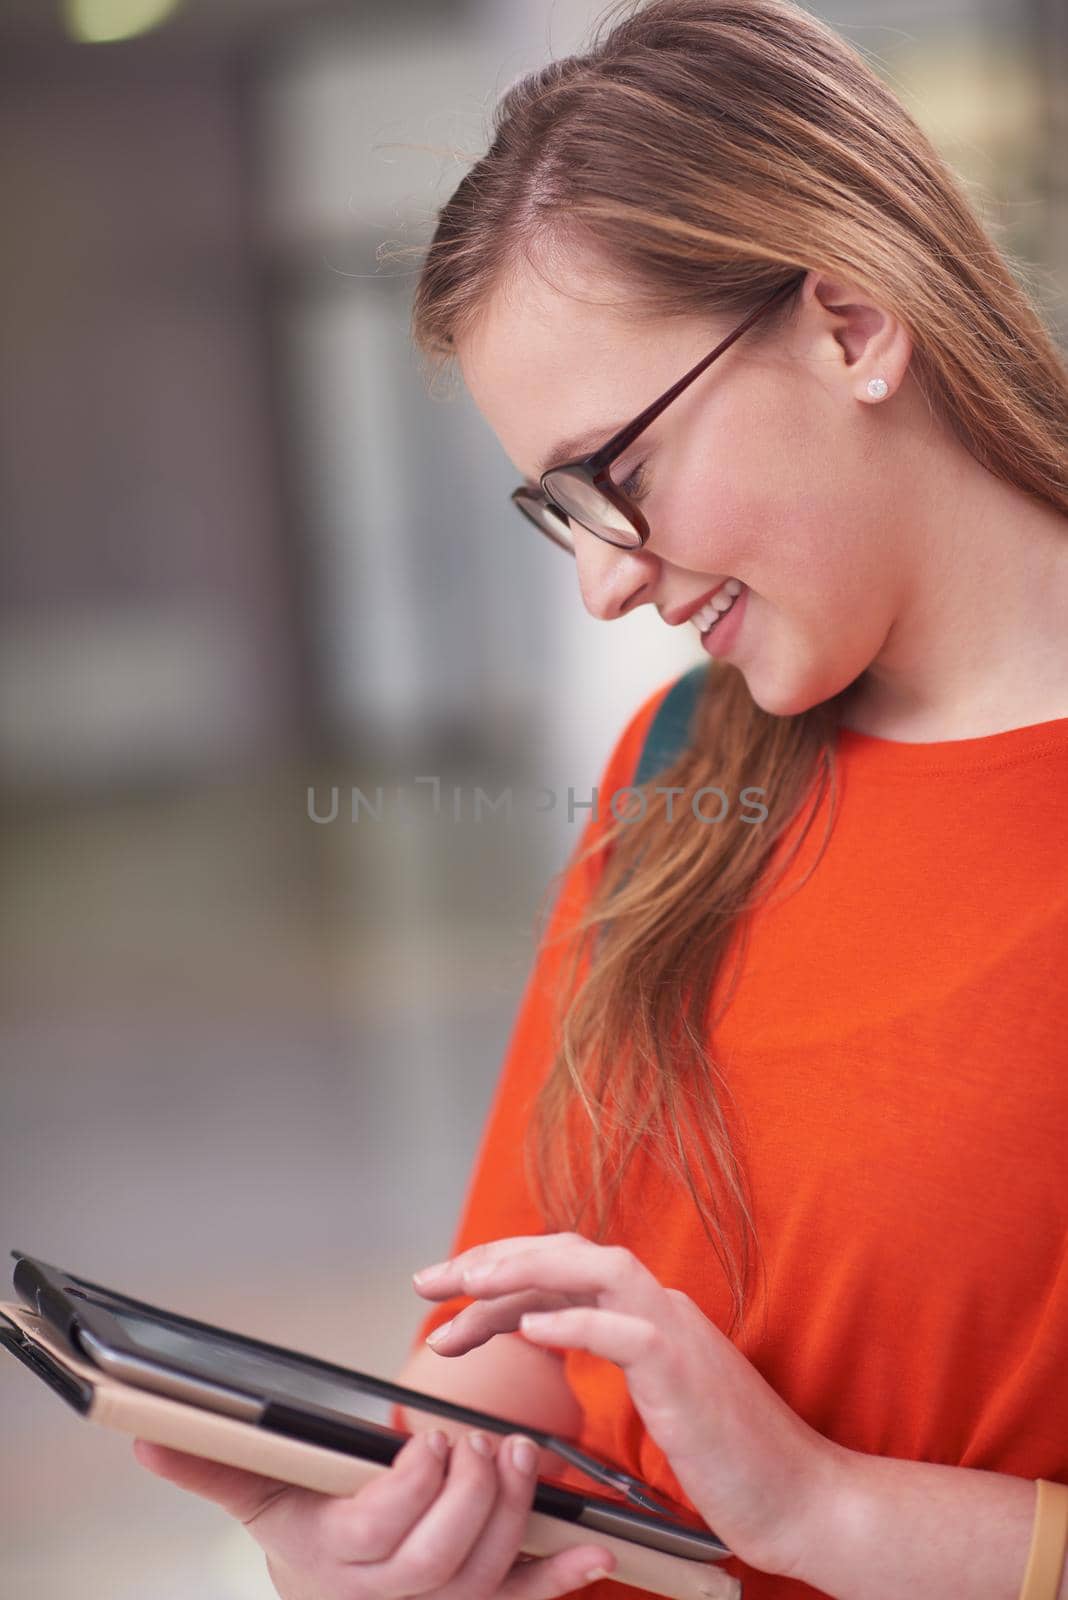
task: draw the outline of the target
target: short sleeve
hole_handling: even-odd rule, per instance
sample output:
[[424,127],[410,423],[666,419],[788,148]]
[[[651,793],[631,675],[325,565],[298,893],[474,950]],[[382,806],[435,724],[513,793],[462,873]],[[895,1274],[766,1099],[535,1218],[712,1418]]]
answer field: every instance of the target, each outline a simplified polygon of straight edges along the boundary
[[[614,747],[599,780],[597,809],[588,819],[570,860],[523,992],[450,1250],[450,1256],[498,1238],[543,1233],[546,1223],[527,1185],[522,1157],[527,1122],[539,1090],[556,1052],[552,1025],[554,992],[562,961],[570,958],[559,937],[579,916],[594,887],[599,859],[579,865],[579,858],[611,819],[611,796],[631,783],[648,730],[661,702],[671,687],[668,683],[651,694],[631,717]],[[470,1297],[460,1296],[431,1307],[418,1328],[411,1348],[421,1344],[429,1333],[470,1303]]]

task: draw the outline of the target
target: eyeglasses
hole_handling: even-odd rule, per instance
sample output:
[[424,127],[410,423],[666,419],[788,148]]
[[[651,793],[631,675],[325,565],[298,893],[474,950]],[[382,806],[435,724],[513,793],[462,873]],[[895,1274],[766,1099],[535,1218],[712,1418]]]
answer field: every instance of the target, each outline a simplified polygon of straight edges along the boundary
[[571,522],[576,522],[601,539],[617,547],[634,549],[644,546],[650,535],[649,525],[639,507],[610,479],[609,467],[658,416],[738,338],[765,313],[799,287],[806,275],[804,271],[794,276],[754,311],[702,360],[640,414],[590,455],[549,468],[541,475],[539,489],[523,484],[510,495],[519,510],[556,544],[574,555]]

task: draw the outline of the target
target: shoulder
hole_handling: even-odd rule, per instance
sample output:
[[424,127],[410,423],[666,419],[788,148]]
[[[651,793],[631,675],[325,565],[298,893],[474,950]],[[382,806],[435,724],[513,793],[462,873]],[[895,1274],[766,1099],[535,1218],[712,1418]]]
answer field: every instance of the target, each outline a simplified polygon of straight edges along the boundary
[[[644,696],[625,720],[598,779],[594,803],[565,871],[564,881],[553,913],[552,934],[569,919],[595,887],[606,862],[602,844],[616,810],[612,801],[621,792],[635,787],[639,768],[650,750],[663,747],[664,720],[673,716],[681,700],[694,705],[708,669],[703,665],[674,676]],[[653,770],[659,770],[664,762],[658,760]]]

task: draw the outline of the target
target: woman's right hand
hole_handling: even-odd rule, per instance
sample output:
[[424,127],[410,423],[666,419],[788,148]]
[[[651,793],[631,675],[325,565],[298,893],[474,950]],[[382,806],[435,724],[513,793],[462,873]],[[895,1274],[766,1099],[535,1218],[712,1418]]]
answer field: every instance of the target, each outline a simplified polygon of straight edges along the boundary
[[[583,1544],[544,1558],[518,1557],[536,1486],[537,1448],[521,1435],[510,1435],[499,1443],[488,1433],[467,1432],[452,1445],[440,1428],[412,1434],[389,1467],[350,1496],[327,1495],[138,1439],[133,1450],[141,1466],[215,1503],[240,1521],[266,1553],[268,1573],[281,1600],[404,1600],[417,1595],[439,1600],[549,1600],[609,1574],[615,1563],[603,1545]],[[528,1445],[529,1466],[516,1460],[515,1449],[521,1443]]]

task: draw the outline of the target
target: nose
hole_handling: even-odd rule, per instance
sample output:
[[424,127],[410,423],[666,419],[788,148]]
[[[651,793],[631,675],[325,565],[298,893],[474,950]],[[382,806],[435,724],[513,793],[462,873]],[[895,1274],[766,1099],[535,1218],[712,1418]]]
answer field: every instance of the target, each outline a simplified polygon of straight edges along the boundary
[[612,545],[572,521],[571,526],[581,595],[587,611],[598,620],[611,620],[628,613],[639,605],[652,602],[657,558],[645,546],[631,549]]

